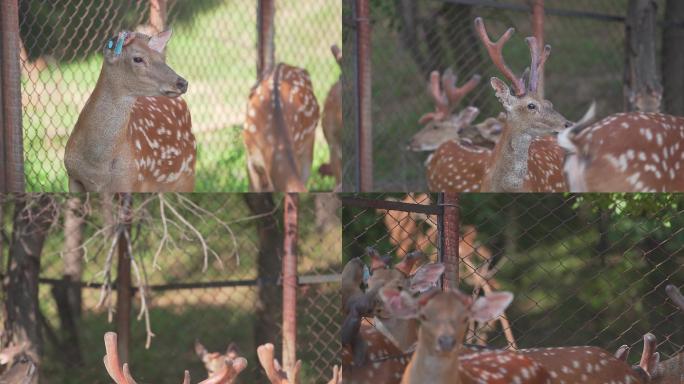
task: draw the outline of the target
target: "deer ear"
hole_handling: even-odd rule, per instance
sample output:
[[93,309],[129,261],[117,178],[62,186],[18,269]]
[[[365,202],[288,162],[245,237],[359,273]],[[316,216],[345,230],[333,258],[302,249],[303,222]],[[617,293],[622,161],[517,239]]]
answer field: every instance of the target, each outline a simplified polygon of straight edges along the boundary
[[151,38],[148,43],[148,47],[160,53],[163,53],[166,45],[170,39],[172,35],[172,29],[167,30],[162,32]]
[[445,268],[442,263],[428,263],[420,267],[410,279],[410,289],[414,292],[423,292],[436,285]]
[[401,291],[390,288],[380,290],[379,295],[385,306],[396,318],[406,319],[418,318],[419,306],[418,301],[414,299],[405,291]]
[[513,294],[509,292],[495,292],[483,297],[479,297],[473,304],[470,309],[471,315],[473,319],[479,322],[486,322],[495,319],[501,315],[513,300]]
[[510,89],[505,82],[500,79],[496,77],[492,77],[490,81],[492,88],[495,90],[496,96],[503,105],[506,110],[510,110],[512,104],[511,101],[511,97],[512,97]]
[[195,340],[195,344],[194,346],[195,352],[200,359],[203,359],[206,354],[208,353],[205,347],[197,340]]
[[472,123],[477,117],[479,115],[480,111],[477,107],[472,106],[468,106],[463,110],[459,113],[459,119],[461,119],[464,124],[468,125]]

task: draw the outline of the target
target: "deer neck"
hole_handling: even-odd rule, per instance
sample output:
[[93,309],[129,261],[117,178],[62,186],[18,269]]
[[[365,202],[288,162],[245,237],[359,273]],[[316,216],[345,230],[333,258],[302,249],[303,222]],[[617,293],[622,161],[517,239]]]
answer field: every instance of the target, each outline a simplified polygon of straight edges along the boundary
[[533,140],[533,136],[524,132],[519,123],[511,123],[509,118],[509,123],[504,128],[500,138],[494,149],[491,162],[490,161],[489,181],[487,190],[491,192],[517,192],[523,190],[524,183],[528,168],[528,153],[530,145]]
[[456,349],[449,354],[436,354],[431,347],[419,342],[416,350],[406,371],[409,376],[409,380],[405,383],[410,384],[422,383],[449,384],[461,384],[462,382],[460,375],[460,367],[458,357],[458,351]]
[[95,162],[114,157],[114,150],[120,140],[121,135],[125,135],[125,129],[133,106],[136,100],[136,96],[131,96],[120,84],[114,76],[108,75],[107,71],[103,69],[97,82],[96,86],[83,109],[75,126],[74,133],[79,136],[83,153],[88,160]]
[[389,318],[381,319],[376,316],[375,325],[378,330],[401,350],[405,352],[413,348],[416,342],[418,335],[418,322],[414,319],[405,319]]

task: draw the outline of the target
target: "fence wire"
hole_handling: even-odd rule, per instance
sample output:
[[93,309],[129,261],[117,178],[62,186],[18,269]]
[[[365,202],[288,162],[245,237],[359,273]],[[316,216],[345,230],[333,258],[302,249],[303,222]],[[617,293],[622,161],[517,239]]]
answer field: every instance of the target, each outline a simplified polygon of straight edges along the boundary
[[[235,343],[241,355],[248,359],[248,368],[237,378],[240,383],[268,382],[256,356],[257,343],[272,342],[280,360],[282,329],[282,304],[281,269],[283,217],[282,198],[276,195],[271,209],[258,215],[245,204],[249,195],[233,194],[207,195],[164,195],[163,213],[159,196],[135,194],[133,198],[132,255],[147,277],[149,294],[147,298],[153,334],[150,349],[145,349],[146,332],[144,321],[135,319],[141,305],[139,292],[134,289],[129,362],[135,378],[144,382],[174,382],[180,380],[184,369],[188,369],[195,381],[207,376],[204,366],[192,346],[197,339],[211,352],[224,352],[230,343]],[[76,212],[78,217],[83,217],[83,239],[87,252],[81,258],[71,258],[65,252],[65,213],[68,195],[50,195],[59,214],[46,241],[41,260],[39,297],[44,339],[44,354],[41,374],[51,382],[88,383],[109,383],[102,361],[104,354],[103,333],[115,330],[115,323],[108,323],[108,303],[116,303],[116,288],[105,305],[99,306],[105,261],[111,240],[103,236],[110,226],[106,220],[110,199],[92,194]],[[339,364],[338,275],[341,269],[339,256],[341,249],[339,200],[332,194],[300,195],[298,251],[297,332],[297,357],[302,360],[301,382],[328,382],[333,364]],[[80,270],[80,310],[75,317],[76,328],[71,330],[64,316],[65,278],[74,275],[74,270]],[[5,196],[3,230],[11,235],[12,195]],[[117,281],[117,256],[114,252],[112,278]],[[206,267],[201,237],[209,249]],[[139,286],[134,273],[131,280],[135,288]]]
[[[149,1],[110,0],[106,1],[62,0],[47,2],[36,0],[20,0],[20,27],[22,42],[22,93],[26,188],[31,191],[67,191],[67,177],[63,162],[65,144],[81,110],[94,87],[102,64],[101,52],[106,40],[123,29],[133,30],[148,23],[150,10]],[[257,43],[257,2],[252,0],[215,0],[191,1],[169,0],[166,24],[175,31],[167,49],[167,63],[190,83],[185,96],[192,116],[193,130],[197,140],[196,191],[247,191],[246,161],[241,132],[250,88],[256,83]],[[338,2],[326,0],[281,0],[276,3],[275,20],[275,60],[305,68],[310,73],[316,96],[321,107],[330,88],[338,79],[340,70],[330,52],[330,46],[341,42],[341,7]],[[314,190],[331,190],[334,183],[332,177],[324,177],[315,172],[320,164],[328,162],[329,150],[320,128],[316,139],[312,178],[307,186]]]
[[[507,311],[509,337],[500,323],[477,328],[471,325],[466,342],[505,348],[514,343],[520,348],[583,345],[596,345],[613,352],[625,343],[640,352],[643,334],[651,331],[658,339],[657,349],[664,360],[684,350],[684,324],[681,312],[666,295],[664,287],[669,284],[684,286],[684,238],[681,234],[684,223],[684,195],[673,195],[460,194],[459,205],[460,236],[459,243],[459,287],[467,293],[480,292],[484,289],[505,290],[514,293],[515,299]],[[413,212],[408,213],[351,206],[345,202],[342,218],[344,260],[363,255],[367,246],[372,246],[397,260],[406,253],[418,249],[424,249],[428,260],[439,261],[439,231],[433,232],[432,218]],[[362,194],[354,197],[436,204],[437,195],[380,195]],[[637,363],[640,353],[631,353],[630,362]]]
[[[470,104],[481,110],[474,123],[478,123],[503,111],[489,84],[490,76],[502,77],[489,58],[473,28],[473,20],[478,16],[483,17],[492,38],[500,36],[509,26],[517,31],[504,50],[505,60],[516,73],[521,74],[529,64],[529,52],[523,38],[532,34],[528,0],[472,1],[428,0],[418,2],[371,0],[372,44],[372,106],[374,173],[375,191],[420,191],[426,189],[424,164],[429,152],[412,152],[406,148],[412,136],[423,127],[417,123],[423,114],[434,111],[435,106],[426,89],[430,72],[452,68],[458,76],[458,86],[462,85],[476,73],[482,76],[480,83],[453,111],[457,112]],[[553,47],[546,69],[545,94],[557,110],[573,121],[579,119],[594,99],[597,103],[596,116],[600,117],[623,111],[624,21],[627,11],[628,0],[578,1],[546,0],[545,41]],[[345,103],[344,177],[345,191],[355,191],[357,169],[356,104]],[[344,2],[343,14],[345,47],[352,47],[356,38],[352,2]],[[355,101],[354,61],[345,62],[344,100]],[[658,53],[661,49],[665,2],[658,1]],[[668,104],[667,93],[663,102],[664,113]],[[661,58],[658,54],[659,70]]]

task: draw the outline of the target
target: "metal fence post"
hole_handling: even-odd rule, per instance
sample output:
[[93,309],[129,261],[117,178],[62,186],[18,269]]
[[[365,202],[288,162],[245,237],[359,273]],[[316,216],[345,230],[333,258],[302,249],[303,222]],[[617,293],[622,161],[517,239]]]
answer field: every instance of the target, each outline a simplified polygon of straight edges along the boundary
[[295,377],[293,371],[296,361],[296,313],[297,277],[297,257],[296,253],[298,230],[298,218],[299,196],[295,193],[288,193],[284,195],[284,253],[282,261],[283,279],[283,318],[282,353],[283,367],[290,378]]
[[440,199],[443,209],[441,224],[442,231],[440,235],[442,260],[445,266],[442,288],[446,290],[458,288],[459,276],[459,207],[458,209],[459,195],[456,193],[447,193],[440,194]]
[[0,100],[2,105],[0,111],[0,123],[2,130],[0,141],[0,192],[24,192],[23,143],[22,126],[21,87],[20,82],[21,76],[19,46],[20,36],[19,31],[18,0],[3,0],[0,16],[0,73]]
[[355,12],[357,31],[356,89],[357,93],[357,137],[358,143],[357,176],[357,191],[364,192],[373,192],[373,164],[372,131],[371,100],[371,37],[369,0],[356,0]]
[[261,80],[265,74],[269,73],[274,69],[275,52],[274,40],[275,20],[275,0],[259,0],[257,7],[257,32],[258,36],[257,57],[257,79]]
[[[118,238],[118,262],[116,288],[117,292],[116,313],[116,325],[118,337],[118,342],[119,354],[122,364],[128,362],[130,339],[130,325],[132,304],[131,267],[131,259],[132,255],[128,253],[128,241],[130,241],[132,197],[130,193],[119,194],[120,202],[120,209],[117,221],[117,227],[120,229],[115,233]],[[124,232],[128,232],[127,236]]]

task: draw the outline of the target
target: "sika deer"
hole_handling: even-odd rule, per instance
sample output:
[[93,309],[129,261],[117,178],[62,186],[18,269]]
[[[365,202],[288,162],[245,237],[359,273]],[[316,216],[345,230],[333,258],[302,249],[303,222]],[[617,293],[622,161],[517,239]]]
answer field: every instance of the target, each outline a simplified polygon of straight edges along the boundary
[[116,39],[110,39],[104,49],[104,61],[96,86],[83,109],[66,145],[65,164],[69,178],[69,191],[74,192],[92,191],[123,192],[177,191],[190,192],[194,187],[194,171],[196,156],[196,142],[191,130],[191,119],[186,103],[179,96],[187,91],[188,83],[165,63],[164,49],[171,36],[170,30],[151,37],[135,32],[121,32]]
[[565,130],[558,137],[558,143],[568,152],[564,164],[564,170],[571,192],[667,192],[684,191],[684,179],[680,176],[684,165],[684,118],[657,113],[628,112],[612,115],[588,127],[576,127]]
[[[107,332],[104,337],[106,353],[103,359],[107,372],[116,384],[136,384],[129,370],[127,362],[121,365],[118,353],[117,334],[113,332]],[[207,379],[198,384],[229,384],[233,383],[240,372],[246,368],[247,364],[247,360],[239,356],[232,360],[227,360],[223,369]],[[190,376],[189,371],[185,370],[183,384],[190,384]]]
[[223,371],[226,367],[226,365],[230,365],[239,355],[238,354],[237,346],[233,343],[229,344],[225,353],[223,354],[216,352],[208,352],[206,348],[197,340],[195,342],[195,352],[204,364],[207,371],[208,377],[212,377]]
[[420,318],[421,322],[416,350],[402,377],[401,384],[428,383],[444,384],[477,383],[548,383],[549,376],[545,369],[538,363],[520,354],[508,351],[490,351],[462,354],[462,343],[470,317],[478,321],[488,321],[499,316],[510,303],[513,295],[507,292],[497,292],[473,301],[471,297],[456,291],[442,292],[435,290],[417,299],[401,291],[390,289],[384,289],[379,293],[386,305],[398,316],[406,318]]
[[553,109],[553,105],[538,95],[539,76],[550,53],[551,47],[547,44],[541,53],[535,37],[528,37],[526,41],[530,49],[531,63],[527,85],[525,77],[519,78],[506,66],[502,53],[503,45],[508,41],[514,32],[512,27],[495,43],[490,40],[481,17],[475,19],[476,31],[486,47],[490,57],[496,66],[511,83],[512,90],[501,80],[495,77],[491,79],[491,84],[505,110],[507,124],[492,155],[487,173],[483,181],[482,190],[494,192],[513,192],[530,190],[532,186],[524,180],[528,172],[528,164],[530,145],[535,138],[552,135],[572,125],[566,118]]
[[243,137],[247,153],[247,165],[251,191],[257,192],[266,191],[303,192],[311,170],[316,127],[319,119],[319,108],[308,72],[280,62],[272,72],[263,77],[250,93],[243,133]]
[[[342,95],[341,80],[338,79],[330,89],[325,101],[321,121],[323,132],[329,147],[330,153],[329,163],[321,165],[319,172],[323,174],[334,176],[337,187],[341,184],[342,162],[342,130],[343,126],[342,115]],[[342,53],[338,46],[332,45],[331,50],[338,64],[341,68]]]

